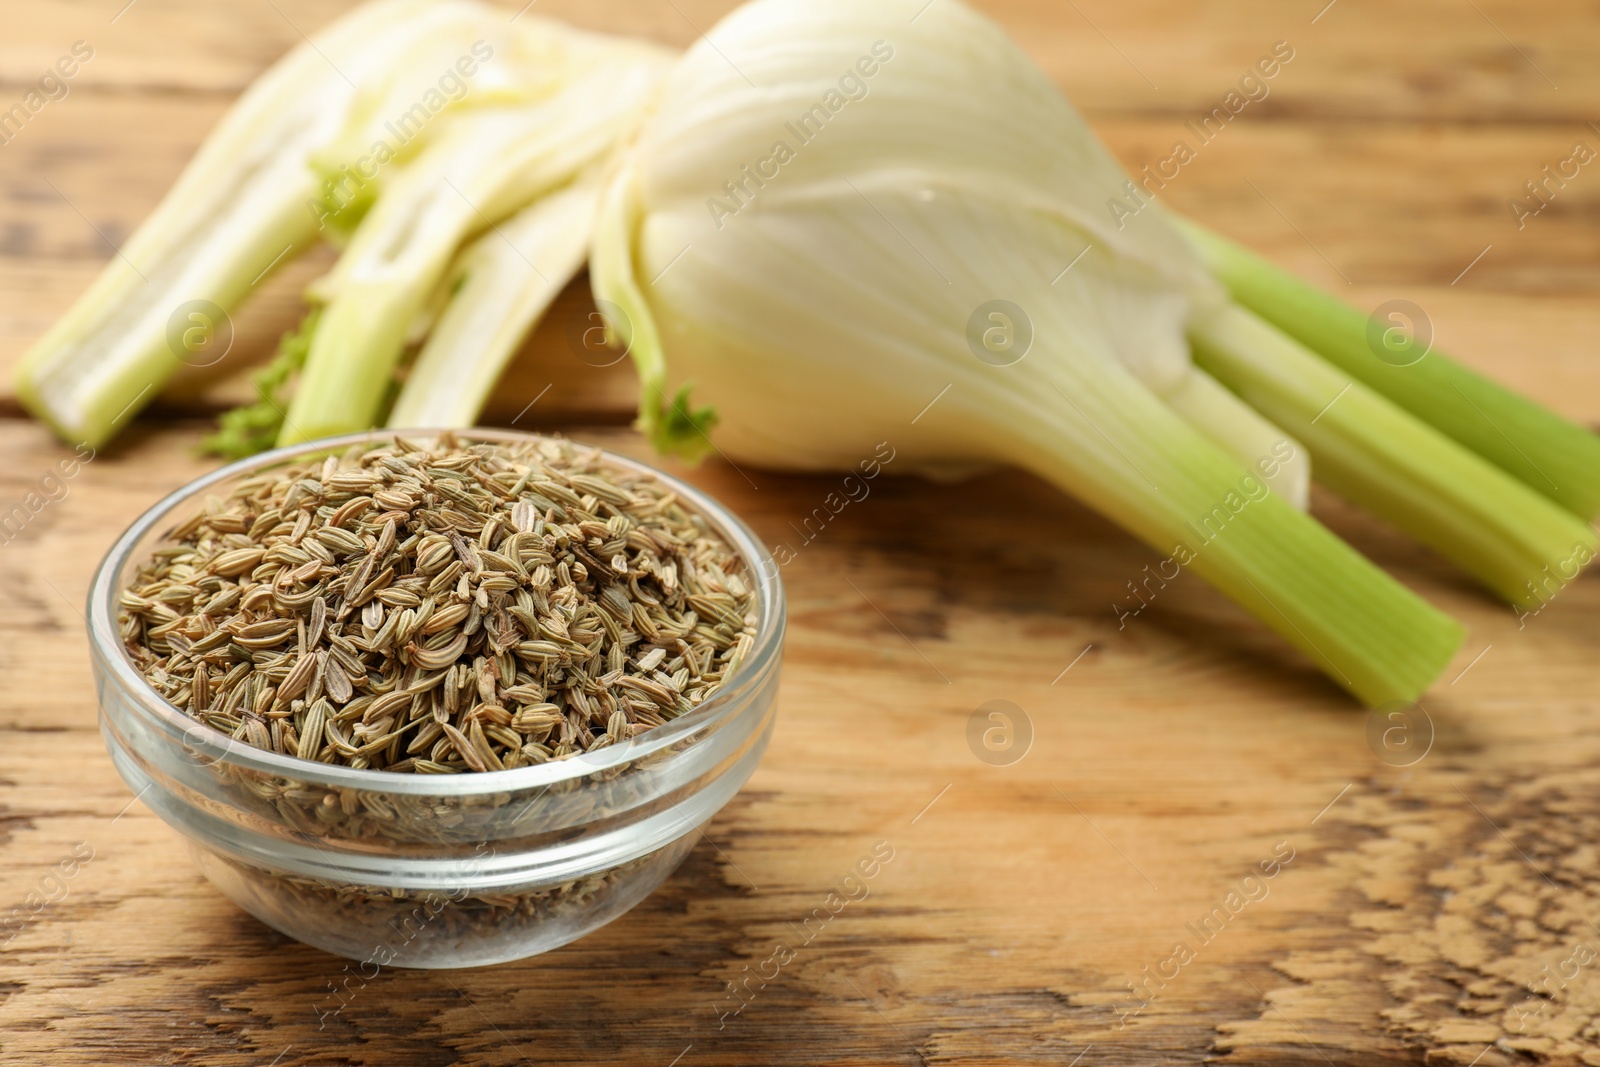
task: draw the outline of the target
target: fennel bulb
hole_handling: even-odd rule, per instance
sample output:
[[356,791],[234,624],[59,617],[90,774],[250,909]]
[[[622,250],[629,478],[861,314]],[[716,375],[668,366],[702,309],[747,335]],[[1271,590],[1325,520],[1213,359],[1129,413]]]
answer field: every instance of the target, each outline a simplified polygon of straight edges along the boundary
[[[1192,247],[1161,210],[1146,210],[1117,229],[1102,206],[1128,179],[1049,80],[991,23],[954,0],[758,0],[736,11],[683,57],[607,191],[590,263],[596,297],[617,307],[611,329],[635,360],[642,380],[641,425],[662,448],[797,469],[846,467],[887,438],[908,466],[936,472],[982,462],[1015,464],[1037,472],[1214,584],[1310,657],[1334,680],[1367,703],[1414,699],[1442,670],[1460,642],[1462,630],[1297,509],[1306,448],[1273,423],[1317,433],[1350,495],[1451,554],[1513,601],[1534,559],[1555,560],[1593,531],[1359,383],[1341,383],[1368,426],[1305,416],[1305,399],[1332,400],[1328,366],[1227,299]],[[1398,479],[1383,476],[1408,448],[1444,465],[1400,464]],[[1224,389],[1193,366],[1187,336],[1192,335]]]

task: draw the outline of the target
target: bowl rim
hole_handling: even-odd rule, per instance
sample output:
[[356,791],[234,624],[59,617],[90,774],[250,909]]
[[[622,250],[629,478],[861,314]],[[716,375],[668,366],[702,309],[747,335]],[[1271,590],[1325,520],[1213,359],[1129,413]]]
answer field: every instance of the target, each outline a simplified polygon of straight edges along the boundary
[[[744,522],[709,494],[651,465],[599,446],[548,433],[477,427],[466,429],[377,429],[314,439],[232,462],[183,485],[149,507],[114,542],[101,561],[88,591],[86,621],[94,662],[152,722],[189,745],[201,738],[222,753],[211,765],[225,764],[323,787],[415,795],[468,796],[528,790],[581,778],[634,762],[756,706],[749,698],[779,659],[786,625],[784,592],[774,557]],[[129,660],[115,620],[122,590],[118,581],[136,548],[155,529],[216,485],[321,452],[340,452],[353,445],[393,438],[431,439],[449,433],[465,444],[563,440],[600,451],[605,461],[661,480],[693,506],[734,548],[755,580],[758,623],[752,651],[731,678],[694,710],[626,741],[557,761],[511,769],[447,775],[428,775],[327,764],[256,748],[186,714],[155,691]],[[102,716],[108,702],[101,696]]]

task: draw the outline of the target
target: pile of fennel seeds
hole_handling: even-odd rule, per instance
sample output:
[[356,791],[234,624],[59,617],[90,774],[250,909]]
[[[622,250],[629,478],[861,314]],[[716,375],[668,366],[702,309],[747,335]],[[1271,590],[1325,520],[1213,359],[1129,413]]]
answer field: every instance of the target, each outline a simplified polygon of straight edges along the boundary
[[129,657],[157,692],[189,715],[259,749],[352,768],[425,773],[501,770],[554,760],[616,744],[691,710],[714,692],[751,649],[756,623],[752,584],[736,551],[659,479],[606,463],[602,452],[559,439],[473,444],[444,434],[435,442],[392,440],[361,444],[336,457],[250,476],[177,526],[133,576],[120,601],[121,635]]

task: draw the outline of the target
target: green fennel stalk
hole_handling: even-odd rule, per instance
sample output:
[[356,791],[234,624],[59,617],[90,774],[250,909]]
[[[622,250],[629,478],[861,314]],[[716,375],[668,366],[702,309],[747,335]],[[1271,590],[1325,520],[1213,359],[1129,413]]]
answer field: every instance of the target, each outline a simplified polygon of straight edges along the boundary
[[361,102],[418,69],[444,69],[455,56],[453,36],[502,24],[493,9],[477,5],[439,5],[426,0],[378,0],[355,9],[285,56],[253,84],[213,130],[172,189],[69,311],[32,347],[16,372],[20,400],[65,440],[99,446],[137,414],[190,355],[175,339],[192,320],[215,326],[272,273],[318,240],[318,219],[307,206],[315,201],[324,178],[311,163],[315,152],[347,135],[346,124],[361,113]]
[[1341,495],[1383,517],[1447,557],[1511,603],[1527,609],[1541,602],[1534,583],[1547,569],[1596,548],[1596,534],[1589,524],[1332,365],[1323,362],[1305,347],[1246,310],[1230,304],[1190,326],[1196,361],[1253,406],[1309,446],[1317,479]]
[[1265,259],[1188,220],[1174,219],[1237,301],[1349,375],[1585,520],[1600,516],[1600,437],[1434,350],[1420,350],[1416,341],[1271,264]]
[[[516,248],[500,223],[531,204],[560,192],[610,154],[620,137],[630,130],[668,64],[669,54],[654,45],[565,29],[557,33],[551,25],[539,41],[540,53],[522,57],[531,78],[520,94],[460,118],[390,180],[359,225],[333,272],[314,287],[311,297],[326,304],[279,440],[280,445],[371,427],[383,420],[383,405],[413,329],[464,244],[481,235],[500,241],[530,267],[543,251]],[[420,373],[467,373],[463,368],[442,368],[431,353]],[[401,406],[402,421],[420,407],[414,389]],[[591,218],[579,213],[580,248]]]

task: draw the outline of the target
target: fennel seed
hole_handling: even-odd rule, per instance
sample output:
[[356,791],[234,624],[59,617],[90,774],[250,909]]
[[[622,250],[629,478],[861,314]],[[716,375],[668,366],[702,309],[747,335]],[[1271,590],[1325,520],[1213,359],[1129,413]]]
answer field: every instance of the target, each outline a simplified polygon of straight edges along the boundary
[[423,773],[500,770],[553,760],[618,744],[694,709],[720,687],[753,645],[756,624],[754,588],[736,551],[658,479],[608,464],[600,451],[555,438],[511,445],[463,442],[448,434],[427,443],[398,437],[353,447],[344,454],[252,475],[175,527],[122,593],[119,622],[127,653],[152,687],[185,713],[250,745],[325,763]]

